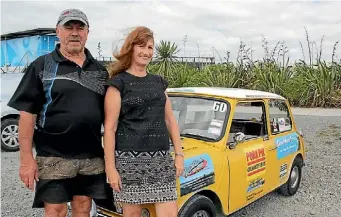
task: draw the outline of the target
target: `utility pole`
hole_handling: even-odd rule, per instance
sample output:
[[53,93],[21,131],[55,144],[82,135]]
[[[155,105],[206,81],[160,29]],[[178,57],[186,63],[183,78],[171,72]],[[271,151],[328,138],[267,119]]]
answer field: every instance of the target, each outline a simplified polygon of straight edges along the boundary
[[186,46],[187,38],[187,34],[186,34],[183,39],[184,52],[184,56],[186,56]]

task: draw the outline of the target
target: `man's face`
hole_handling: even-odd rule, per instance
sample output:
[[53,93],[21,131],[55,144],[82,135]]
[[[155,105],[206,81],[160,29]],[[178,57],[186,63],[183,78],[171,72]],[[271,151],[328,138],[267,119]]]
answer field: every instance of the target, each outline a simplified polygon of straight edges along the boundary
[[58,37],[60,41],[61,46],[69,53],[80,53],[83,49],[87,40],[87,38],[89,31],[88,26],[84,25],[84,23],[77,21],[69,21],[62,26],[58,24],[56,31]]

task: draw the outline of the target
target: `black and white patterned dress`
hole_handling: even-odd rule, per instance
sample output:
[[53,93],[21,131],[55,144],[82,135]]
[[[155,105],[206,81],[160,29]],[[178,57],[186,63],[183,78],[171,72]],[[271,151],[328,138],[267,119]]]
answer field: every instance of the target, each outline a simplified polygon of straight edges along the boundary
[[115,163],[122,180],[122,188],[120,192],[113,192],[115,201],[134,204],[155,203],[177,200],[176,179],[176,170],[174,165],[174,161],[169,151],[170,147],[168,130],[165,121],[165,107],[166,97],[164,92],[168,84],[161,76],[149,74],[143,77],[138,77],[126,72],[122,72],[108,80],[108,84],[117,88],[121,94],[121,108],[116,135],[115,148]]

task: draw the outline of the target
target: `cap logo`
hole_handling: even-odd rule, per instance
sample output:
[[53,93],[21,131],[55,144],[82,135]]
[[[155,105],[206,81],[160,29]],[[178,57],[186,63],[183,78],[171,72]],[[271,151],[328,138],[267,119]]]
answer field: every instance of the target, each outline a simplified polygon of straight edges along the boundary
[[59,24],[63,25],[67,22],[71,20],[77,20],[82,22],[86,25],[89,25],[87,17],[81,10],[77,9],[68,9],[64,11],[63,11],[59,17],[58,20],[57,24]]

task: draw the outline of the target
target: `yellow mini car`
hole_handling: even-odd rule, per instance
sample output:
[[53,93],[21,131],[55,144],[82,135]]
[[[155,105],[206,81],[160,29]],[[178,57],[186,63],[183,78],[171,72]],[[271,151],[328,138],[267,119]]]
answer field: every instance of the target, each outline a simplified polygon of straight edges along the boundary
[[[182,176],[177,180],[179,197],[177,201],[179,209],[178,216],[183,217],[213,217],[220,213],[228,215],[244,207],[267,194],[275,190],[287,196],[294,195],[299,188],[305,159],[304,143],[302,133],[297,130],[288,101],[281,96],[271,93],[253,90],[222,88],[197,88],[170,88],[168,91],[174,113],[178,121],[185,155],[185,170]],[[114,217],[122,216],[122,210],[120,204],[108,198],[108,200],[95,200],[97,216],[109,216]],[[143,210],[143,217],[156,217],[153,205],[146,205]]]

